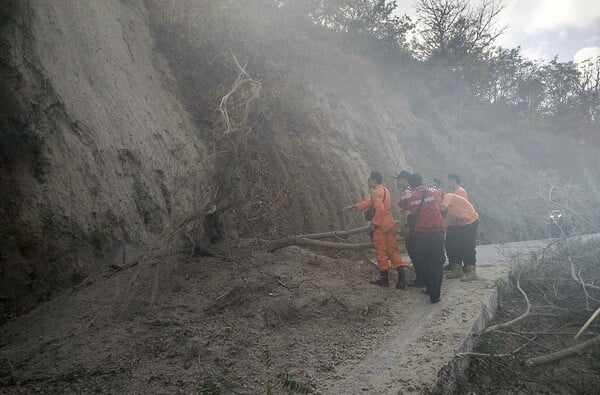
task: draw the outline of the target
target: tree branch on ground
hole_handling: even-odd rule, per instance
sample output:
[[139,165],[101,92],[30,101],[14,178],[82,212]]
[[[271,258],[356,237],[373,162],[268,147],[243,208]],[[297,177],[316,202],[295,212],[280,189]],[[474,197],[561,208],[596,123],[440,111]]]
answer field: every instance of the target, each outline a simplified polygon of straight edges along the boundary
[[[351,235],[369,232],[368,231],[372,227],[368,225],[358,228],[341,231],[338,230],[334,231],[291,236],[276,240],[262,240],[261,242],[265,245],[268,252],[272,252],[289,246],[296,245],[310,246],[334,249],[363,250],[364,249],[373,248],[373,243],[348,243],[321,241],[318,239],[335,238],[340,239]],[[396,221],[397,225],[400,221]]]
[[502,358],[514,356],[513,355],[512,353],[498,354],[479,353],[475,352],[460,352],[456,354],[456,356],[461,357],[466,357],[468,356],[494,358]]
[[573,261],[570,257],[569,259],[570,269],[572,279],[576,282],[584,287],[584,291],[586,287],[587,288],[598,290],[600,290],[600,286],[597,286],[592,284],[588,284],[583,281],[577,274]]
[[266,249],[270,253],[282,248],[294,245],[311,246],[316,247],[334,249],[338,249],[359,250],[373,248],[373,243],[351,243],[331,242],[311,239],[294,236],[268,242]]
[[600,314],[600,308],[598,308],[590,317],[586,322],[579,330],[576,334],[574,338],[576,339],[580,337],[591,324]]
[[298,237],[308,239],[322,239],[335,237],[336,238],[345,238],[348,236],[367,232],[370,228],[370,225],[365,225],[365,226],[357,228],[340,231],[338,230],[327,232],[316,233],[310,234],[306,234],[295,236]]
[[535,366],[560,360],[575,354],[577,354],[593,346],[600,344],[600,336],[599,336],[584,342],[571,347],[548,354],[526,360],[526,364],[530,366]]
[[503,328],[509,327],[523,320],[531,315],[531,304],[527,295],[523,290],[520,285],[520,278],[521,274],[520,272],[517,281],[516,286],[523,296],[525,301],[527,305],[525,312],[518,317],[505,323],[501,324],[494,325],[487,328],[484,332],[492,332],[497,330]]

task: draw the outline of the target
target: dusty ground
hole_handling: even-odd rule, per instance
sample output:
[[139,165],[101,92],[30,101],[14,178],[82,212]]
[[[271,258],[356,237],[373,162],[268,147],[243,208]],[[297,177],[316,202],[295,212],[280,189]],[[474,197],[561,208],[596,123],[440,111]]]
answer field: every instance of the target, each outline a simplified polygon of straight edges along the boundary
[[[240,251],[231,254],[230,259],[200,258],[189,260],[183,255],[174,268],[159,273],[159,287],[155,307],[149,304],[155,267],[138,279],[138,297],[130,302],[114,297],[128,283],[136,269],[118,272],[108,271],[92,276],[79,287],[4,325],[0,339],[0,380],[2,393],[115,392],[142,393],[219,393],[211,390],[232,387],[236,393],[261,393],[270,385],[277,386],[277,374],[290,373],[289,379],[304,383],[321,393],[350,393],[354,392],[389,393],[400,386],[419,392],[426,388],[425,381],[434,379],[444,354],[450,360],[453,344],[461,341],[460,332],[470,325],[466,315],[470,307],[449,295],[454,288],[472,294],[471,303],[478,304],[488,288],[493,288],[493,281],[483,281],[466,285],[455,280],[446,282],[442,303],[434,306],[416,289],[402,291],[371,286],[368,281],[375,272],[371,263],[356,258],[323,256],[293,247],[275,254]],[[404,373],[394,375],[395,367],[404,366]],[[401,355],[390,351],[399,348],[405,350]],[[454,313],[466,318],[457,323]]]

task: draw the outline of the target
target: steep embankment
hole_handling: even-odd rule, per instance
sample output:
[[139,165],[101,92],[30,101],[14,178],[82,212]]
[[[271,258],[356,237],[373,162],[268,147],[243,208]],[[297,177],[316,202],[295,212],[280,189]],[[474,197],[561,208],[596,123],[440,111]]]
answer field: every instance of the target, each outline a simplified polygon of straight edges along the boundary
[[[195,179],[188,178],[190,173],[210,164],[187,114],[168,87],[173,85],[165,62],[155,49],[143,6],[134,2],[109,1],[86,3],[75,1],[54,2],[14,2],[11,17],[3,30],[4,55],[3,70],[11,70],[7,91],[18,104],[21,135],[35,136],[36,154],[28,157],[3,158],[2,185],[13,205],[3,213],[3,238],[0,295],[1,300],[15,301],[25,296],[44,297],[57,286],[68,285],[87,273],[100,253],[120,241],[152,242],[152,235],[166,225],[175,213],[192,210]],[[17,145],[20,140],[2,142]]]

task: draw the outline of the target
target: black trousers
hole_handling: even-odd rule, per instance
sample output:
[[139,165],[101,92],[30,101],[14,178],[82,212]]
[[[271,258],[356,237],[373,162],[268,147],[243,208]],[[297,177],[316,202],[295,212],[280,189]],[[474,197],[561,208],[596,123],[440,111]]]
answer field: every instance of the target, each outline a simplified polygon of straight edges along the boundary
[[416,282],[424,282],[424,277],[422,272],[422,268],[418,261],[417,252],[417,245],[415,231],[410,229],[409,232],[405,240],[405,244],[407,252],[412,263],[414,267],[416,275]]
[[452,225],[447,227],[445,242],[446,255],[448,259],[449,264],[453,265],[458,264],[462,262],[460,251],[458,249],[459,244],[458,240],[460,232],[458,225]]
[[449,226],[446,236],[446,253],[451,264],[460,264],[461,262],[465,264],[474,266],[476,262],[476,237],[478,225],[478,220],[471,224],[460,226]]
[[416,254],[417,262],[421,267],[423,275],[423,279],[432,301],[439,299],[440,295],[443,276],[443,266],[445,261],[444,242],[444,232],[415,232],[416,244]]

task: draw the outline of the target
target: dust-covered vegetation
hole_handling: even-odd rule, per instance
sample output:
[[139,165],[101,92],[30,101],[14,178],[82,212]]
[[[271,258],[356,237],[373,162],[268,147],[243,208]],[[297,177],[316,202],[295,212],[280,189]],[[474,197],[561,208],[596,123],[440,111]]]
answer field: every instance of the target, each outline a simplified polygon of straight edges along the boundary
[[596,393],[599,384],[597,372],[600,365],[600,354],[597,348],[600,324],[595,320],[581,332],[582,326],[600,306],[600,287],[596,284],[600,274],[598,263],[600,256],[600,243],[595,239],[556,242],[537,254],[527,257],[514,257],[519,261],[514,267],[509,281],[502,289],[497,320],[479,338],[479,342],[473,353],[467,353],[472,362],[465,382],[461,383],[460,392],[515,392],[538,393],[548,391],[555,393]]
[[[463,1],[418,1],[419,19],[415,21],[395,15],[396,2],[366,0],[349,2],[285,1],[254,0],[249,3],[196,1],[181,2],[166,8],[150,1],[156,38],[177,77],[180,91],[205,134],[223,128],[217,106],[236,74],[231,52],[247,61],[247,71],[263,84],[261,95],[250,114],[247,132],[238,138],[236,151],[221,148],[216,185],[222,184],[217,201],[236,195],[236,214],[224,203],[222,212],[237,234],[250,236],[266,227],[276,234],[315,230],[318,222],[298,223],[299,218],[310,216],[315,207],[298,210],[323,192],[307,193],[303,183],[314,184],[307,171],[319,176],[314,185],[330,182],[312,162],[310,169],[295,161],[294,154],[278,155],[278,129],[283,128],[290,135],[301,137],[308,150],[307,136],[316,131],[333,135],[340,126],[331,123],[345,117],[347,122],[357,115],[348,114],[353,101],[380,101],[371,111],[384,113],[387,100],[406,99],[417,124],[408,128],[401,116],[390,133],[397,135],[407,154],[408,166],[430,177],[444,178],[445,168],[461,171],[483,217],[481,241],[492,242],[546,236],[548,205],[538,190],[555,179],[596,197],[597,189],[584,172],[594,172],[599,163],[593,161],[581,166],[570,163],[571,152],[590,159],[596,146],[600,97],[592,59],[584,70],[571,62],[560,63],[555,59],[547,63],[522,58],[519,50],[496,47],[495,40],[504,28],[496,23],[503,6],[488,1],[476,8]],[[382,128],[362,109],[356,128]],[[388,166],[398,158],[372,159],[371,166]],[[331,218],[334,207],[318,207],[318,212]],[[356,79],[345,75],[358,68]],[[326,97],[327,105],[319,104],[320,94]],[[334,215],[333,227],[344,220]],[[276,208],[266,214],[264,206]],[[275,187],[280,194],[267,193]],[[239,163],[253,163],[244,169]],[[293,171],[300,166],[302,176]],[[202,75],[221,78],[197,78]],[[295,174],[291,179],[281,175]]]

